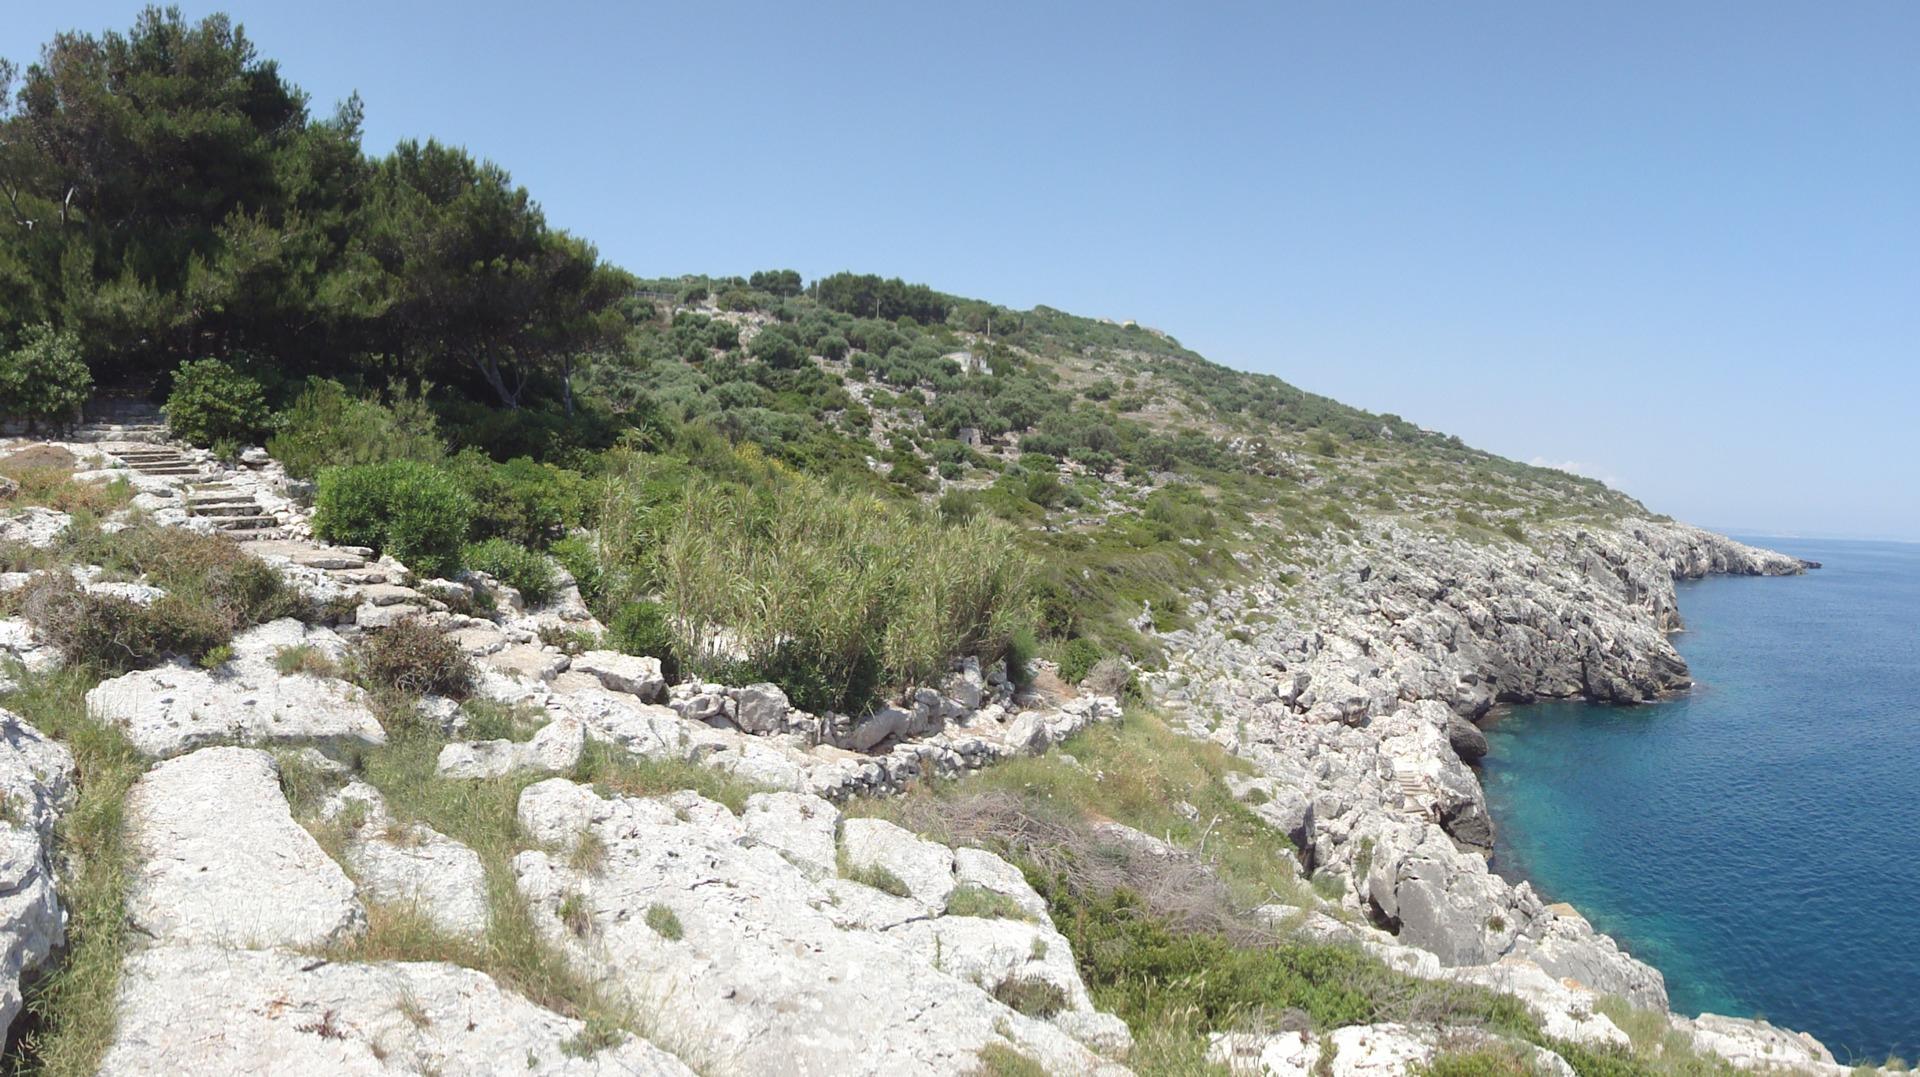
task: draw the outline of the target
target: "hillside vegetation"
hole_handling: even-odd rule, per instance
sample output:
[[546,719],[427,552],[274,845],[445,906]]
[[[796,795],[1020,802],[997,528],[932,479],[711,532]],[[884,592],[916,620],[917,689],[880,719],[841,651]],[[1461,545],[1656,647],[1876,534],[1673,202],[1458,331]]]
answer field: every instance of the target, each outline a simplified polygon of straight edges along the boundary
[[[810,282],[789,268],[732,277],[641,278],[601,261],[591,244],[548,226],[537,202],[499,165],[431,140],[366,154],[357,97],[324,115],[229,20],[148,8],[129,32],[61,34],[32,63],[0,65],[0,410],[30,424],[60,426],[89,393],[152,394],[179,436],[229,453],[262,442],[297,475],[317,480],[322,535],[391,551],[428,574],[482,567],[527,590],[551,585],[550,557],[571,572],[620,641],[702,669],[768,677],[817,704],[857,709],[959,654],[1068,657],[1082,671],[1108,653],[1157,662],[1149,631],[1180,625],[1192,595],[1253,570],[1280,573],[1375,515],[1497,542],[1525,542],[1540,526],[1639,508],[1598,483],[1481,454],[1448,437],[1208,361],[1160,331],[1039,308],[1021,312],[880,276],[840,273]],[[744,648],[715,648],[715,632],[751,627]]]

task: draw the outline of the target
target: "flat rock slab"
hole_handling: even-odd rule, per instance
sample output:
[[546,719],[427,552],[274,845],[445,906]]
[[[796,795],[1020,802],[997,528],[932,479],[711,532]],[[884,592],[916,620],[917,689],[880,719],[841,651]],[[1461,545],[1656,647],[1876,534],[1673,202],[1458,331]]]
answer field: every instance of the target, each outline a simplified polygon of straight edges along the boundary
[[278,780],[278,769],[271,755],[254,749],[213,747],[157,764],[134,788],[128,801],[136,863],[128,900],[128,919],[139,932],[162,943],[207,943],[236,947],[318,948],[364,931],[364,912],[345,873],[293,819]]
[[[543,935],[566,950],[580,972],[614,987],[647,1012],[670,1012],[688,1040],[699,1043],[725,1072],[807,1075],[967,1073],[981,1067],[980,1051],[990,1044],[1013,1047],[1051,1074],[1121,1072],[1053,1024],[1021,1015],[995,1000],[989,988],[949,971],[922,943],[891,931],[842,926],[829,886],[819,883],[723,806],[686,791],[656,798],[601,798],[589,787],[555,778],[529,787],[521,796],[519,818],[533,839],[552,849],[569,849],[587,832],[597,838],[605,854],[591,871],[571,866],[565,853],[522,852],[512,866]],[[682,929],[669,939],[647,925],[655,905],[671,909]],[[1058,957],[1071,975],[1072,951],[1061,944]],[[974,932],[954,932],[955,944],[972,945]],[[923,918],[934,914],[918,903],[902,902]]]
[[349,832],[345,859],[366,900],[419,914],[440,930],[453,935],[478,936],[487,930],[490,912],[484,866],[473,849],[424,824],[397,825],[387,810],[384,798],[371,784],[353,778],[321,807],[321,818],[342,824]]
[[914,899],[934,908],[943,908],[956,883],[953,851],[945,846],[923,839],[892,823],[880,819],[861,818],[846,820],[842,826],[843,847],[848,863],[856,869],[885,871],[904,884]]
[[584,1025],[540,1007],[476,971],[442,963],[327,964],[301,955],[168,946],[136,953],[126,962],[119,989],[117,1030],[99,1070],[102,1075],[267,1074],[285,1077],[385,1074],[487,1075],[507,1072],[575,1077],[690,1077],[693,1071],[653,1045],[633,1037],[575,1058]]
[[281,676],[266,669],[245,669],[225,674],[180,666],[134,672],[103,682],[87,693],[88,710],[95,718],[118,726],[141,753],[151,756],[171,757],[209,745],[313,745],[324,749],[383,745],[387,736],[368,706],[364,691],[343,682],[304,675]]

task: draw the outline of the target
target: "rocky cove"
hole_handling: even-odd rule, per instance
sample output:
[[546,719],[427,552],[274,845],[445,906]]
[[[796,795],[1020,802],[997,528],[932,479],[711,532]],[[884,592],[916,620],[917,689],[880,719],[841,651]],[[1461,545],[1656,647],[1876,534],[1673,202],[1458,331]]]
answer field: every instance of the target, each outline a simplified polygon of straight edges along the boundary
[[[1664,1014],[1668,999],[1662,975],[1596,931],[1571,906],[1544,903],[1526,882],[1511,884],[1488,870],[1493,825],[1472,763],[1488,750],[1476,722],[1497,704],[1566,698],[1635,705],[1689,689],[1690,671],[1667,636],[1681,627],[1673,582],[1713,575],[1790,575],[1820,566],[1670,521],[1644,518],[1550,531],[1530,548],[1447,538],[1375,523],[1357,543],[1318,548],[1305,557],[1324,567],[1279,566],[1295,586],[1250,585],[1211,597],[1196,628],[1166,634],[1171,669],[1147,679],[1147,690],[1200,735],[1252,762],[1257,774],[1240,780],[1238,794],[1294,840],[1311,875],[1337,880],[1341,904],[1355,914],[1348,922],[1321,921],[1319,931],[1358,943],[1419,974],[1497,983],[1586,1026],[1580,1034],[1605,1040],[1619,1032],[1593,1005],[1609,995]],[[1750,1064],[1842,1072],[1822,1044],[1753,1019],[1669,1016],[1670,1025],[1708,1052]]]

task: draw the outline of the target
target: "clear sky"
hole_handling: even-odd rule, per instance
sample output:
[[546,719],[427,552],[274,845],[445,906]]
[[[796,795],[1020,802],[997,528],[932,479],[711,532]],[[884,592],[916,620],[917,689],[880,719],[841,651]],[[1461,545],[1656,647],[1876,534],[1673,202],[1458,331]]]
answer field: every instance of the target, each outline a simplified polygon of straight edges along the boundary
[[[792,267],[811,277],[847,268],[895,275],[1021,308],[1038,303],[1159,326],[1214,359],[1447,431],[1507,456],[1580,468],[1692,522],[1758,532],[1920,538],[1920,5],[1903,0],[1813,2],[1084,4],[678,4],[234,0],[184,5],[190,16],[227,9],[322,109],[357,88],[366,99],[368,149],[432,134],[502,163],[535,192],[553,222],[592,238],[609,259],[645,275]],[[26,61],[55,29],[128,27],[135,3],[0,1],[0,54]]]

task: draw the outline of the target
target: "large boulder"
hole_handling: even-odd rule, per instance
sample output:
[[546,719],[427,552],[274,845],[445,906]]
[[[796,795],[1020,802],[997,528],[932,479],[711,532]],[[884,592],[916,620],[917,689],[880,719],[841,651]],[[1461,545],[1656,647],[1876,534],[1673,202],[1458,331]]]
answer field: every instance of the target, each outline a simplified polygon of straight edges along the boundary
[[43,962],[63,941],[63,915],[57,899],[53,872],[48,853],[57,817],[71,801],[74,762],[68,750],[11,713],[0,709],[0,802],[5,805],[4,819],[0,819],[0,1030],[9,1027],[21,1008],[20,978]]
[[658,658],[629,655],[609,650],[592,650],[572,658],[569,670],[594,676],[609,691],[628,693],[647,703],[657,702],[667,686]]

